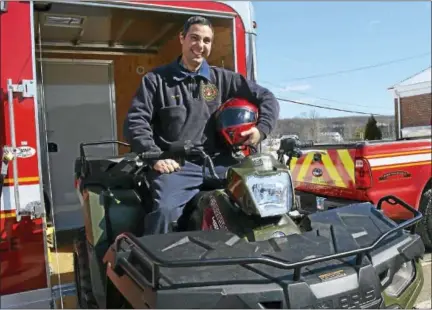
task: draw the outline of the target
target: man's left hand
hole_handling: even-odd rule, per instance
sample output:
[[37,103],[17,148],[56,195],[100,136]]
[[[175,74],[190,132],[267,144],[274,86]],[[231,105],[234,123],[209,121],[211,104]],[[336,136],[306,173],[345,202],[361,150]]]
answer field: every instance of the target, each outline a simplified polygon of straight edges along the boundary
[[256,127],[253,127],[246,131],[244,131],[240,134],[244,137],[247,137],[247,140],[243,143],[246,145],[250,145],[255,146],[260,142],[261,136],[260,132],[259,131]]

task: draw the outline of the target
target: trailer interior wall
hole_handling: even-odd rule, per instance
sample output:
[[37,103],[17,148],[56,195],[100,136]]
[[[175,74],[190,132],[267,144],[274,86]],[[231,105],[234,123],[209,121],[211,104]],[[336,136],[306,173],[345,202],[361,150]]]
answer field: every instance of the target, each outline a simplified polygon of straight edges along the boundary
[[[131,102],[132,97],[135,93],[143,75],[151,69],[174,60],[181,52],[181,47],[178,36],[184,22],[190,15],[164,12],[144,11],[116,8],[93,7],[78,5],[53,3],[49,11],[45,12],[35,12],[35,37],[37,58],[58,59],[76,59],[112,60],[114,69],[115,99],[116,104],[117,138],[123,140],[122,125]],[[209,17],[215,28],[215,39],[211,55],[209,59],[209,64],[224,67],[231,70],[235,70],[233,20],[229,18]],[[123,153],[125,149],[120,148],[118,152]],[[76,21],[77,25],[70,25]]]
[[[73,185],[73,166],[78,154],[79,143],[112,138],[123,141],[123,123],[127,112],[144,74],[156,67],[173,61],[181,54],[179,35],[187,18],[200,12],[169,10],[162,8],[144,9],[138,5],[131,8],[120,7],[119,3],[111,2],[110,7],[101,4],[51,3],[49,7],[42,2],[36,2],[34,13],[34,38],[36,47],[39,119],[41,148],[49,151],[41,157],[45,199],[53,206],[52,211],[56,231],[75,229],[83,226],[82,212],[78,196]],[[234,15],[227,13],[203,12],[211,21],[214,27],[215,35],[212,53],[208,60],[210,64],[235,70],[235,46]],[[100,155],[106,151],[94,149],[89,152],[94,155],[93,150]],[[129,151],[128,148],[117,148],[120,154]],[[95,61],[106,65],[94,65]]]

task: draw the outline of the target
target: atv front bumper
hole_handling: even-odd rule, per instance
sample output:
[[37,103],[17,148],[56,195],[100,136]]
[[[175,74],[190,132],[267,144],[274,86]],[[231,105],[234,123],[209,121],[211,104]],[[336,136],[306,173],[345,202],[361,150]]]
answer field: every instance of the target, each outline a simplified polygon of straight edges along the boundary
[[[363,204],[359,206],[345,207],[311,215],[312,231],[269,240],[249,243],[231,233],[223,231],[172,233],[138,238],[127,234],[119,236],[107,253],[104,260],[108,265],[107,271],[109,279],[134,308],[202,308],[235,308],[239,309],[262,308],[286,309],[315,308],[410,308],[414,303],[424,282],[421,266],[415,263],[415,275],[398,298],[386,296],[382,286],[385,281],[380,276],[391,279],[404,262],[415,261],[424,254],[424,245],[418,235],[409,233],[392,221],[387,220],[373,205]],[[377,246],[369,246],[384,235],[391,236]]]

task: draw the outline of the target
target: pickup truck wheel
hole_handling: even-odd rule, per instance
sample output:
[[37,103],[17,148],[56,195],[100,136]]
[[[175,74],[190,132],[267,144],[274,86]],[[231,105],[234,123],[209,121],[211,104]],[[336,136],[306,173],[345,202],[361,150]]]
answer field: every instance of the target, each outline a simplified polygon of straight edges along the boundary
[[416,228],[417,232],[421,237],[426,249],[432,250],[432,188],[426,190],[422,196],[421,203],[420,201],[419,211],[423,214],[423,218]]
[[93,295],[92,290],[91,278],[90,273],[88,259],[88,253],[86,243],[85,230],[81,229],[78,233],[77,237],[74,241],[74,251],[73,255],[74,265],[74,272],[78,306],[82,309],[94,309],[98,308],[97,303]]

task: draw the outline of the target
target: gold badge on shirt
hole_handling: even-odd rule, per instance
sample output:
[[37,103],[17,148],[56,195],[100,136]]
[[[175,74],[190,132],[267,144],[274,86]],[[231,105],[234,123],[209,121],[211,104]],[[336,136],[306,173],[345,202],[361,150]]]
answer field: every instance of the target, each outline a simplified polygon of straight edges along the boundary
[[216,85],[209,83],[207,84],[202,84],[201,87],[201,94],[203,98],[207,101],[211,101],[215,99],[216,98],[218,94],[218,90],[216,86]]

